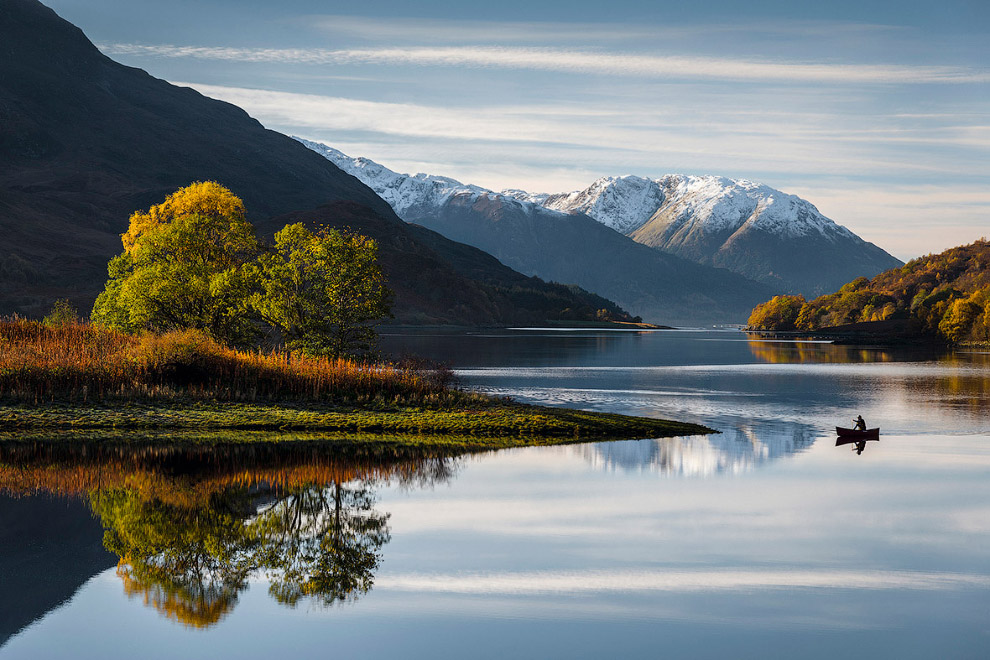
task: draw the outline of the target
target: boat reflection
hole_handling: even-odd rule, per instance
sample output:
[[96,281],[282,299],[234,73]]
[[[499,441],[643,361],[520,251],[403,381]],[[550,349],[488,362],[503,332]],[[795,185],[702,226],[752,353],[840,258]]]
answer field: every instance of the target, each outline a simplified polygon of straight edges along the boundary
[[856,452],[857,455],[861,455],[865,449],[868,441],[878,441],[880,438],[867,438],[859,439],[851,437],[837,437],[835,445],[837,447],[841,446],[852,445],[851,450]]
[[46,442],[0,444],[0,491],[16,495],[45,493],[83,498],[104,528],[104,546],[119,557],[117,571],[126,593],[172,619],[193,627],[211,627],[229,614],[252,579],[264,579],[273,598],[291,608],[303,601],[323,607],[354,600],[372,588],[384,545],[390,541],[389,514],[376,510],[376,489],[387,482],[423,487],[452,479],[459,465],[456,456],[403,448],[359,445],[345,449],[326,443],[175,446],[169,447]]

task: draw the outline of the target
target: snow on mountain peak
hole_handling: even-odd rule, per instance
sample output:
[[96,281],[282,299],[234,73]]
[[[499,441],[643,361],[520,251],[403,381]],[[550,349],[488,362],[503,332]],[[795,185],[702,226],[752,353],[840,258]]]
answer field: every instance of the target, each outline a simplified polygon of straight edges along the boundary
[[323,144],[296,137],[303,145],[322,155],[344,171],[354,176],[371,188],[394,209],[397,215],[404,217],[411,209],[438,207],[452,196],[465,194],[477,197],[482,195],[493,194],[491,190],[467,184],[448,177],[419,173],[412,175],[397,173],[371,160],[361,157],[351,157],[338,150]]
[[623,234],[630,234],[659,215],[675,226],[694,225],[709,234],[731,233],[743,229],[757,229],[784,237],[818,234],[829,239],[853,237],[853,233],[822,215],[814,205],[803,199],[746,179],[733,180],[725,177],[669,174],[654,180],[633,175],[601,177],[584,190],[556,194],[532,193],[515,189],[504,190],[499,193],[447,177],[420,173],[413,175],[397,173],[373,161],[361,157],[353,158],[327,145],[297,138],[304,145],[322,155],[346,172],[357,177],[389,203],[400,217],[413,216],[439,208],[453,196],[467,195],[474,199],[484,196],[516,201],[526,207],[534,205],[562,213],[582,213]]
[[584,213],[621,233],[627,233],[647,222],[663,201],[664,193],[655,181],[632,175],[615,177],[602,177],[583,190],[568,193],[532,195],[521,191],[502,191],[521,200],[537,203],[553,210]]
[[818,234],[829,238],[853,236],[852,232],[825,217],[809,202],[798,197],[746,179],[735,180],[719,176],[697,176],[669,174],[655,180],[636,176],[602,177],[583,190],[566,193],[533,195],[518,191],[504,191],[518,199],[534,202],[559,211],[584,213],[621,233],[630,234],[647,223],[656,215],[662,214],[665,220],[676,225],[692,224],[708,234],[754,228],[783,236]]

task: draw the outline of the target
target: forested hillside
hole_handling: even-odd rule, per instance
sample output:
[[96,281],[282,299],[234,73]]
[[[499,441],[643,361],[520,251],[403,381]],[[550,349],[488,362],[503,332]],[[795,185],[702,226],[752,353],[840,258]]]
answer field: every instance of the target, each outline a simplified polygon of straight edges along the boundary
[[885,271],[871,280],[859,278],[843,286],[839,291],[807,301],[801,296],[778,296],[756,307],[750,316],[749,324],[752,329],[809,331],[855,323],[907,319],[915,332],[955,342],[990,340],[990,242],[983,239],[971,244],[913,260],[901,267]]

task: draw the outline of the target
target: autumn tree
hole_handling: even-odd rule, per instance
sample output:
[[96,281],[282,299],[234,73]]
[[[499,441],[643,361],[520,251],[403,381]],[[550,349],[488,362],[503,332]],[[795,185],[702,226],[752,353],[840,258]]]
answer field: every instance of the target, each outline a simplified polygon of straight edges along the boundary
[[129,332],[145,330],[163,331],[187,328],[202,329],[219,341],[231,344],[247,344],[256,330],[248,314],[247,300],[251,292],[251,282],[246,276],[245,265],[257,256],[259,248],[252,225],[246,220],[243,202],[229,190],[216,182],[196,182],[171,194],[163,203],[133,214],[127,231],[122,237],[124,251],[108,263],[109,279],[93,308],[92,317],[95,322]]
[[749,326],[756,329],[795,330],[797,321],[800,316],[805,300],[803,296],[780,295],[774,297],[770,300],[757,306],[752,312],[748,321]]
[[324,355],[334,358],[366,354],[373,348],[375,337],[374,324],[390,314],[392,294],[377,261],[377,244],[373,239],[344,231],[322,229],[314,233],[301,224],[292,224],[275,234],[275,248],[258,259],[254,276],[258,283],[258,290],[251,298],[251,304],[263,320],[277,330],[287,347],[311,355]]

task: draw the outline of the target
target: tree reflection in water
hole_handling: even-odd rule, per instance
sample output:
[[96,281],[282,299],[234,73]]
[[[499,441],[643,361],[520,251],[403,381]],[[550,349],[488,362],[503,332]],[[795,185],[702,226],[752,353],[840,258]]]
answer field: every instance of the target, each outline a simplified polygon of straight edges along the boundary
[[197,446],[177,448],[82,445],[64,448],[52,443],[0,447],[0,489],[17,495],[40,492],[84,496],[105,527],[104,546],[121,557],[117,571],[128,595],[189,626],[209,627],[231,612],[252,577],[265,577],[270,593],[278,602],[294,607],[303,600],[325,606],[353,600],[371,590],[381,559],[381,548],[390,541],[389,514],[375,511],[375,487],[394,481],[413,486],[426,486],[451,479],[458,465],[454,455],[427,454],[420,450],[357,446],[345,451],[338,445],[307,443],[305,448],[278,446]]
[[259,566],[263,568],[271,582],[269,592],[280,602],[294,607],[302,597],[310,597],[325,605],[353,598],[370,590],[380,559],[379,548],[390,540],[387,515],[374,512],[375,495],[366,484],[351,486],[337,483],[326,489],[308,489],[281,500],[257,516],[250,528],[258,546]]
[[121,558],[117,571],[129,596],[143,596],[145,604],[153,606],[167,616],[196,627],[209,626],[231,611],[253,568],[250,553],[251,543],[244,531],[244,519],[226,509],[228,497],[211,498],[209,505],[194,509],[179,507],[156,500],[144,500],[138,490],[114,489],[90,494],[91,507],[105,525],[104,546]]

